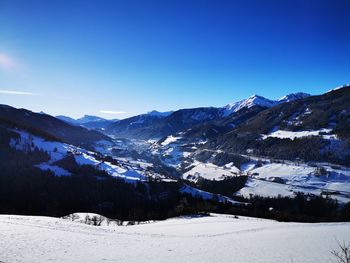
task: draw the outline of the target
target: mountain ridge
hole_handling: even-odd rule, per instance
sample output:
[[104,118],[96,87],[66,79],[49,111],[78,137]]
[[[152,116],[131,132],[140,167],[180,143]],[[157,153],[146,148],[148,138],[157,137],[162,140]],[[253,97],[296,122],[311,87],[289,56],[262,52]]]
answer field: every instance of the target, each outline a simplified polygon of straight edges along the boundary
[[160,113],[154,111],[144,114],[138,115],[112,123],[105,128],[105,132],[116,137],[144,139],[160,139],[163,137],[188,129],[206,122],[213,122],[222,120],[242,110],[257,107],[261,110],[269,108],[285,102],[288,98],[288,101],[296,100],[310,95],[305,93],[288,94],[281,100],[273,101],[258,95],[254,95],[244,100],[232,103],[222,107],[199,107],[195,108],[181,109],[171,112]]
[[0,105],[0,122],[5,123],[14,127],[18,127],[27,129],[33,131],[39,131],[57,139],[65,142],[79,146],[90,148],[92,144],[95,144],[96,142],[104,140],[109,141],[110,139],[109,137],[99,132],[86,129],[87,128],[72,125],[66,122],[54,117],[50,115],[37,113],[24,109],[19,109],[6,105]]

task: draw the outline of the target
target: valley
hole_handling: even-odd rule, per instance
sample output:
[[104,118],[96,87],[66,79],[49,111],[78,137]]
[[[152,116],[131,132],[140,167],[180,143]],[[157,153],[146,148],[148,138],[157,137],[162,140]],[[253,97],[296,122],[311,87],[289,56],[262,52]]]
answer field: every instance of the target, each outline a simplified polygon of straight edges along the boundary
[[[341,207],[346,207],[350,200],[349,138],[347,132],[350,115],[346,110],[350,96],[350,88],[346,86],[319,96],[312,96],[300,93],[286,96],[276,101],[269,100],[257,95],[221,108],[197,108],[161,113],[155,111],[128,119],[108,121],[92,116],[88,116],[75,120],[62,116],[58,119],[46,114],[39,114],[24,110],[19,110],[5,105],[0,108],[1,129],[4,136],[2,143],[5,154],[39,156],[20,168],[25,173],[27,165],[40,170],[35,173],[50,174],[60,180],[70,180],[76,178],[84,184],[86,180],[101,182],[113,191],[106,183],[113,178],[122,184],[130,184],[148,202],[174,202],[174,212],[168,212],[175,216],[184,209],[178,209],[181,198],[193,197],[193,202],[221,202],[217,211],[226,211],[225,204],[238,205],[238,212],[250,215],[250,205],[255,206],[253,198],[262,198],[268,203],[275,203],[274,199],[285,198],[293,199],[301,196],[306,200],[320,200],[330,205],[334,202]],[[114,211],[112,197],[103,197],[102,191],[98,200],[85,203],[93,212],[104,211],[112,217]],[[136,217],[138,221],[148,219],[146,208],[141,208],[135,203],[135,209],[141,209]],[[13,166],[2,163],[6,171],[19,166],[15,157]],[[84,124],[98,121],[98,126],[87,128]],[[261,212],[264,216],[275,218],[277,214]],[[150,196],[150,184],[154,184],[155,193]],[[124,208],[126,213],[123,217],[130,217],[130,208]],[[255,126],[266,118],[272,121],[265,121],[266,125]],[[34,209],[33,212],[46,215],[45,209],[41,212]],[[327,106],[321,116],[319,108]],[[308,217],[304,220],[317,220]],[[67,212],[74,212],[71,207]],[[100,208],[102,204],[107,208]]]

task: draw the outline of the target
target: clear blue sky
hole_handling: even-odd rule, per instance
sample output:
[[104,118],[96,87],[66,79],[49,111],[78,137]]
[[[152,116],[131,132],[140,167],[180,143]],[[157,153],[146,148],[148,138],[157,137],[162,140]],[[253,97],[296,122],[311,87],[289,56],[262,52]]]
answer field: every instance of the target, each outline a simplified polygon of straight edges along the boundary
[[[96,1],[56,0],[35,1],[0,0],[0,103],[56,114],[62,114],[78,117],[84,114],[92,114],[110,118],[122,118],[155,109],[161,111],[201,106],[220,106],[256,94],[275,99],[288,93],[300,91],[318,94],[350,81],[350,1],[324,0],[263,1],[237,0],[222,1],[218,0],[131,1],[105,0]],[[127,112],[119,115],[102,114],[101,110]]]

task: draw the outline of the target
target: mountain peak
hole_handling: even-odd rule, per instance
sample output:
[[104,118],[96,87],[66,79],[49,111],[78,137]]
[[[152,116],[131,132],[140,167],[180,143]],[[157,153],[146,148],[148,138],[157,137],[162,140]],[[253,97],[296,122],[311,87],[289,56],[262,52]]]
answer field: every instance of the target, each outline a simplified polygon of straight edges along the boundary
[[259,106],[263,107],[270,108],[279,104],[296,100],[305,98],[311,96],[311,95],[306,93],[300,92],[295,93],[289,94],[277,100],[271,100],[259,95],[255,94],[246,99],[229,104],[224,107],[226,116],[234,112],[236,112],[242,109],[243,108],[250,108],[254,106]]
[[247,99],[263,98],[266,99],[264,97],[257,94],[254,94],[252,95]]
[[250,107],[258,105],[259,106],[270,107],[274,105],[275,103],[275,102],[266,98],[262,96],[260,96],[256,94],[255,94],[251,96],[247,99],[243,101],[245,101],[245,106]]
[[311,94],[300,92],[296,92],[298,93],[292,93],[284,96],[277,100],[281,103],[288,102],[295,100],[306,98],[312,95],[309,95]]
[[253,95],[246,99],[229,104],[225,106],[225,108],[228,112],[229,114],[235,112],[236,112],[243,108],[250,108],[254,106],[271,107],[275,105],[276,104],[275,101],[272,101],[266,98],[256,94],[253,94]]

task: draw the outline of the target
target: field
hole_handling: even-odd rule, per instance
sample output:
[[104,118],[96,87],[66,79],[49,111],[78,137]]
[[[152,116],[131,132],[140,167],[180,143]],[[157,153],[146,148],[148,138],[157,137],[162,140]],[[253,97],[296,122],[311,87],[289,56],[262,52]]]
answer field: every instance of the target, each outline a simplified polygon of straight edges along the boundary
[[350,223],[319,223],[315,224],[297,223],[284,223],[268,220],[244,217],[235,218],[234,216],[214,214],[204,217],[183,217],[131,226],[119,226],[113,225],[93,226],[58,218],[28,216],[0,215],[0,262],[10,263],[15,262],[160,262],[279,262],[301,262],[306,263],[333,262],[330,251],[337,248],[337,241],[350,241]]

